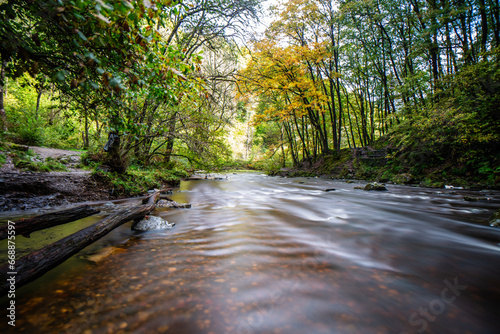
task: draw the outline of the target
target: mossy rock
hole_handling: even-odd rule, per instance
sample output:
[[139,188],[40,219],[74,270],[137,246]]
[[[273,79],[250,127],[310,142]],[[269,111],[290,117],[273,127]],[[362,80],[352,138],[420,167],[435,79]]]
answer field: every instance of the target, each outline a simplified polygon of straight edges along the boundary
[[489,198],[483,197],[478,197],[464,196],[464,200],[466,201],[475,202],[479,201],[482,202],[488,202],[489,200]]
[[29,150],[29,147],[24,145],[22,145],[11,143],[6,143],[8,147],[10,150],[26,152]]
[[368,191],[387,191],[387,189],[385,186],[385,184],[380,184],[376,182],[372,182],[374,183],[370,183],[366,184],[366,185],[363,190]]
[[393,182],[396,184],[409,184],[413,182],[414,180],[414,178],[412,174],[408,173],[401,173],[403,174],[399,174],[392,177],[391,180]]
[[489,218],[489,222],[490,226],[495,227],[499,227],[500,229],[500,209],[499,209]]

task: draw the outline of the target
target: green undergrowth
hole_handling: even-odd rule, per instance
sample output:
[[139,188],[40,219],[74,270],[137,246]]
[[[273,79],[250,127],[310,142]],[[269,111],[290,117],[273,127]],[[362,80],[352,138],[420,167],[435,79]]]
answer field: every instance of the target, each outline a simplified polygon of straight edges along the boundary
[[44,161],[33,161],[29,158],[25,158],[21,157],[14,160],[14,167],[35,172],[40,172],[63,171],[68,171],[68,169],[62,164],[56,160],[52,160],[48,158]]
[[[325,175],[337,178],[373,180],[401,184],[417,184],[429,187],[442,187],[446,184],[482,188],[500,188],[500,110],[500,63],[482,62],[476,65],[466,67],[457,75],[443,78],[439,83],[440,88],[434,96],[432,106],[420,106],[421,110],[415,110],[401,118],[400,123],[392,128],[390,132],[374,141],[367,150],[374,149],[386,149],[386,156],[380,159],[357,159],[351,149],[344,149],[338,154],[321,157],[314,164],[302,163],[285,173],[289,176],[300,176]],[[273,173],[280,174],[279,169],[275,169]]]
[[187,178],[190,174],[183,170],[175,168],[171,169],[168,169],[164,167],[154,167],[150,166],[146,168],[145,167],[131,166],[125,173],[121,174],[96,169],[91,176],[96,180],[108,186],[114,196],[136,196],[145,194],[148,190],[155,189],[160,189],[167,185],[170,186],[177,186],[182,178]]

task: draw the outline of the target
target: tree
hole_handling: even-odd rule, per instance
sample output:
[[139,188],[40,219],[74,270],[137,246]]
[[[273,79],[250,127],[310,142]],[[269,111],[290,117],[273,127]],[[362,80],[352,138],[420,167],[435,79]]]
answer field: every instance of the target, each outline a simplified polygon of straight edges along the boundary
[[251,57],[246,69],[241,72],[241,84],[250,93],[268,98],[273,97],[261,119],[271,122],[279,122],[285,132],[292,158],[296,163],[297,151],[302,151],[303,159],[311,160],[322,154],[329,154],[331,150],[338,152],[342,147],[367,146],[405,120],[428,116],[432,109],[438,106],[441,98],[447,98],[453,82],[447,75],[452,77],[483,60],[487,63],[494,60],[494,49],[498,44],[498,1],[468,0],[459,1],[415,0],[408,1],[396,0],[385,1],[347,0],[340,1],[322,0],[292,0],[275,7],[276,20],[266,32],[265,37],[253,44],[250,53]]
[[[145,164],[155,155],[164,151],[167,157],[172,153],[175,138],[186,137],[181,133],[187,119],[194,120],[198,118],[203,125],[203,116],[196,117],[190,112],[185,112],[185,106],[197,112],[210,109],[209,95],[210,85],[206,80],[201,80],[201,56],[197,53],[203,44],[215,45],[217,38],[230,39],[243,27],[246,21],[256,17],[258,1],[206,1],[200,2],[161,0],[143,0],[132,3],[126,0],[113,2],[87,0],[59,1],[10,0],[0,6],[0,12],[8,18],[0,23],[0,36],[4,42],[0,47],[1,57],[7,77],[16,78],[26,71],[35,77],[38,73],[45,75],[66,96],[77,104],[85,122],[84,141],[88,144],[89,115],[93,114],[97,129],[104,124],[116,140],[110,152],[109,163],[114,170],[121,172],[125,170],[132,154]],[[196,98],[197,102],[193,105],[193,96],[208,96],[204,99]]]

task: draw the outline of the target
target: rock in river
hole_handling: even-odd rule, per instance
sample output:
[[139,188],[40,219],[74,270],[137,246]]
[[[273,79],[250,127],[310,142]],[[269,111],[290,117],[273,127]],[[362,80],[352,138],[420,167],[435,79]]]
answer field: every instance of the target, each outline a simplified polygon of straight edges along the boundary
[[160,210],[164,209],[173,208],[179,209],[182,208],[191,208],[191,204],[183,204],[170,200],[160,199],[156,204],[156,209]]
[[372,183],[368,183],[364,188],[365,191],[375,190],[380,191],[385,191],[387,190],[385,186],[385,184],[380,184],[376,182]]
[[136,223],[132,224],[132,229],[139,231],[161,230],[171,228],[176,224],[174,223],[170,223],[167,221],[159,217],[155,216],[146,216],[145,218]]
[[482,202],[486,202],[490,201],[490,198],[482,197],[478,197],[464,196],[464,200],[467,201],[475,202],[478,201]]
[[490,226],[495,227],[500,227],[500,209],[498,209],[490,218],[489,220]]

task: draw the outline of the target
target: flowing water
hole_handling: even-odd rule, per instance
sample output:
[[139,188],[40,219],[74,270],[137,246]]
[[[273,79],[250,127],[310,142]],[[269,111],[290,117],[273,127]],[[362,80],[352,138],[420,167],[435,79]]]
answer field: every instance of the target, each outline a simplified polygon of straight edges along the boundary
[[[500,326],[500,230],[481,225],[500,204],[500,192],[481,193],[462,190],[441,190],[388,185],[387,192],[369,192],[353,189],[354,184],[322,179],[299,179],[273,178],[254,173],[233,175],[220,181],[208,180],[183,182],[172,198],[178,202],[191,203],[193,208],[159,213],[163,218],[176,223],[174,229],[162,231],[134,232],[127,223],[39,279],[18,290],[16,297],[16,333],[380,333],[498,333]],[[464,202],[464,195],[490,197],[489,202]],[[8,302],[4,296],[0,304],[4,310]],[[0,324],[0,330],[7,327],[5,317]],[[88,225],[93,222],[88,220],[76,224]]]

